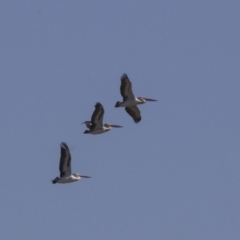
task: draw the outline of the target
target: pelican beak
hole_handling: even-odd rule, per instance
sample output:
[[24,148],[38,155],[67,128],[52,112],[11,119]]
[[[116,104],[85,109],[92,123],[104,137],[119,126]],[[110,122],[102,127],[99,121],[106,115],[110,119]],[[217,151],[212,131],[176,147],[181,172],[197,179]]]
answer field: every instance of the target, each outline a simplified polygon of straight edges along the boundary
[[146,101],[156,101],[158,100],[147,98],[142,98]]
[[81,178],[92,178],[90,176],[86,176],[80,175]]
[[124,126],[115,125],[109,124],[110,127],[118,128],[122,128]]

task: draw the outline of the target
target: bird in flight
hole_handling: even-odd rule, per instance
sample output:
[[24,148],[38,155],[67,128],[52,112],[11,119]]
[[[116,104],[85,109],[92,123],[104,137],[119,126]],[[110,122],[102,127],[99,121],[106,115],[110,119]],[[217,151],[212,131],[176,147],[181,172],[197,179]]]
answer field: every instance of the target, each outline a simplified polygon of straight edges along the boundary
[[123,126],[116,125],[112,124],[104,124],[103,126],[103,123],[104,109],[101,103],[97,102],[99,103],[96,103],[94,112],[93,113],[91,119],[91,121],[86,121],[81,124],[85,124],[88,129],[89,127],[89,130],[85,130],[84,134],[94,134],[94,135],[103,133],[107,132],[113,128],[122,128]]
[[71,173],[71,156],[70,151],[67,144],[65,142],[61,142],[60,146],[61,152],[60,162],[59,167],[60,173],[60,177],[57,177],[53,180],[52,181],[53,184],[60,183],[69,183],[77,181],[81,179],[82,178],[91,178],[91,177],[78,174],[79,173]]
[[132,84],[126,73],[124,73],[121,77],[121,81],[120,92],[123,98],[123,100],[122,102],[118,101],[115,106],[116,107],[125,107],[126,112],[132,117],[135,123],[139,123],[141,120],[141,114],[139,109],[137,106],[137,105],[146,103],[148,101],[156,101],[158,100],[148,98],[140,97],[135,97],[132,90]]

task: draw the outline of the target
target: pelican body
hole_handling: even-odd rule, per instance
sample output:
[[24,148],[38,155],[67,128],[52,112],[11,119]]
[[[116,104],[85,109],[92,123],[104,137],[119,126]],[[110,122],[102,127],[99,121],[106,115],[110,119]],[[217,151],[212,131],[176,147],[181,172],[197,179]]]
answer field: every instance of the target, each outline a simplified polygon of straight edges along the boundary
[[71,174],[73,175],[62,177],[63,178],[56,177],[52,182],[53,184],[58,183],[69,183],[77,181],[81,179],[81,176],[78,174]]
[[92,115],[91,120],[92,121],[86,121],[81,124],[85,124],[86,126],[89,130],[85,130],[84,134],[91,134],[95,135],[107,132],[111,130],[113,128],[121,128],[122,126],[110,124],[107,124],[107,123],[103,125],[103,120],[104,112],[105,112],[103,107],[101,103],[99,103],[99,102],[95,104],[95,109]]
[[128,107],[135,106],[137,105],[146,103],[146,102],[145,98],[139,97],[135,97],[132,99],[130,98],[125,100],[125,102],[123,99],[123,102],[119,102],[119,100],[116,104],[115,107]]
[[148,101],[156,101],[158,100],[148,98],[140,97],[135,97],[132,90],[132,84],[130,80],[127,75],[127,74],[124,73],[121,77],[121,81],[120,92],[123,98],[123,100],[122,102],[118,101],[115,105],[115,107],[125,107],[126,112],[132,117],[135,123],[137,123],[141,121],[141,114],[139,109],[137,106],[137,105],[146,103]]
[[84,176],[77,173],[72,174],[71,171],[71,156],[70,151],[66,143],[64,142],[63,141],[60,145],[61,151],[60,163],[59,165],[60,177],[57,177],[53,180],[52,181],[53,184],[60,183],[69,183],[77,181],[81,179],[82,178],[92,178],[88,176]]

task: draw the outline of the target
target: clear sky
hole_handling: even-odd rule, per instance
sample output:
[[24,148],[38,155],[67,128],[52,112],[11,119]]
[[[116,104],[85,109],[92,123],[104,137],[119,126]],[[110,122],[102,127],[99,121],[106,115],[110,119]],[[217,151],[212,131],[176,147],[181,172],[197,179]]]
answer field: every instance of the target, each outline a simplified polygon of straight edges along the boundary
[[[33,1],[5,0],[0,3],[0,107],[1,111],[0,142],[1,157],[0,194],[0,240],[80,239],[89,240],[229,240],[240,240],[240,109],[240,1],[189,1],[185,0],[139,1],[72,1],[54,0]],[[116,101],[122,100],[119,89],[121,76],[125,71],[132,80],[134,95],[158,99],[158,102],[141,105],[142,121],[136,125],[123,108],[114,108]],[[52,185],[51,180],[59,174],[60,141],[68,142],[72,156],[72,171],[93,177],[72,184]],[[104,122],[124,125],[124,129],[115,129],[97,136],[83,134],[85,127],[82,122],[90,119],[94,106],[99,100],[105,108]]]

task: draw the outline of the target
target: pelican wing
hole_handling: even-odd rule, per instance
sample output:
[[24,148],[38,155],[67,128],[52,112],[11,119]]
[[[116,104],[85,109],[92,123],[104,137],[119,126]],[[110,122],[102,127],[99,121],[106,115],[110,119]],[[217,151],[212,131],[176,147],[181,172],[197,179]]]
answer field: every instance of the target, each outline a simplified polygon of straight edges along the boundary
[[141,114],[139,108],[135,105],[136,106],[126,107],[125,109],[128,114],[132,117],[135,123],[137,123],[141,121]]
[[93,113],[91,119],[92,126],[90,128],[91,130],[99,128],[101,128],[103,125],[103,123],[104,109],[102,105],[102,104],[98,102],[99,103],[96,103],[94,112]]
[[132,84],[130,80],[127,75],[128,74],[123,74],[121,77],[121,81],[120,92],[123,98],[123,102],[124,101],[127,99],[134,99],[134,95],[132,91]]
[[62,177],[66,175],[71,175],[71,156],[70,151],[66,143],[64,142],[63,141],[60,145],[61,150],[61,154],[59,167],[60,173],[60,177]]

